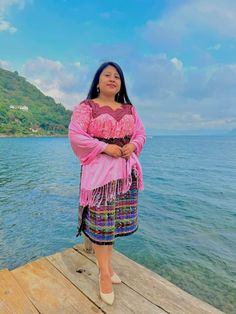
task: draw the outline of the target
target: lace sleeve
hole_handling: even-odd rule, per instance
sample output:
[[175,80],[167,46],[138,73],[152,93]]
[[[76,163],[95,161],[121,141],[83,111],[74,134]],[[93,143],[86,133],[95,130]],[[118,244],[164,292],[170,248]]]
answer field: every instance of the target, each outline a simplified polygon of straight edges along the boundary
[[75,106],[72,116],[72,120],[79,124],[84,131],[87,132],[88,127],[92,116],[92,108],[84,101],[82,101],[79,105]]

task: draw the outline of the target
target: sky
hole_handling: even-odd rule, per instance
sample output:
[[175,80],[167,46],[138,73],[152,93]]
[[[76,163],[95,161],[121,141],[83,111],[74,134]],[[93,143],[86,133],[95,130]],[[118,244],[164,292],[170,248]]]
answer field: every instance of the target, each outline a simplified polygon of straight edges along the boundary
[[120,65],[124,73],[129,98],[136,108],[146,128],[155,135],[162,134],[222,134],[236,127],[236,0],[230,0],[125,0],[92,0],[40,0],[0,0],[0,67],[12,71],[16,71],[44,93],[71,110],[86,97],[95,72],[102,62],[115,61]]

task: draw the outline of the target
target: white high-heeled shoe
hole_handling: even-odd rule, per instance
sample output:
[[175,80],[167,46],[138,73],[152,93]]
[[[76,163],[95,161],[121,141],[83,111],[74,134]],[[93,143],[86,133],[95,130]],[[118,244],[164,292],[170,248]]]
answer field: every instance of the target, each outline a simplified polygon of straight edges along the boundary
[[[112,283],[118,284],[122,282],[118,275],[115,273],[111,276]],[[99,269],[99,265],[97,259],[96,262],[97,266]]]
[[110,305],[112,305],[114,301],[114,291],[113,291],[110,293],[104,293],[101,291],[100,280],[100,271],[99,273],[99,287],[101,299],[106,303]]

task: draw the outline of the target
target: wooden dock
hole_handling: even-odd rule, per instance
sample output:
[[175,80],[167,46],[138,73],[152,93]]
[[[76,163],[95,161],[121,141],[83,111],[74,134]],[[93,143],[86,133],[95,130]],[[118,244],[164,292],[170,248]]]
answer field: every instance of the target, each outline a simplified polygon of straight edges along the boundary
[[80,313],[84,313],[88,314],[92,313],[127,314],[131,313],[140,314],[164,313],[183,314],[210,314],[223,313],[212,306],[194,297],[176,286],[157,274],[147,269],[141,265],[131,260],[117,251],[113,249],[113,265],[114,269],[119,275],[122,280],[122,284],[114,284],[115,300],[112,306],[105,303],[100,299],[98,287],[98,269],[95,262],[95,254],[85,252],[83,243],[74,247],[50,256],[43,257],[12,270],[4,269],[0,270],[0,314],[21,313],[26,314],[31,313],[54,314],[64,313],[69,314]]

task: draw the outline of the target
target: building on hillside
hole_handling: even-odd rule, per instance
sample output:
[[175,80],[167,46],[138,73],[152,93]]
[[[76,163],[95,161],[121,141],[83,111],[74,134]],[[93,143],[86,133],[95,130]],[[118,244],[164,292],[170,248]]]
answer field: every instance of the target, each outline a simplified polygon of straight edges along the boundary
[[28,111],[28,109],[29,111],[28,106],[24,105],[20,106],[16,106],[10,105],[10,109],[19,109],[24,111]]

